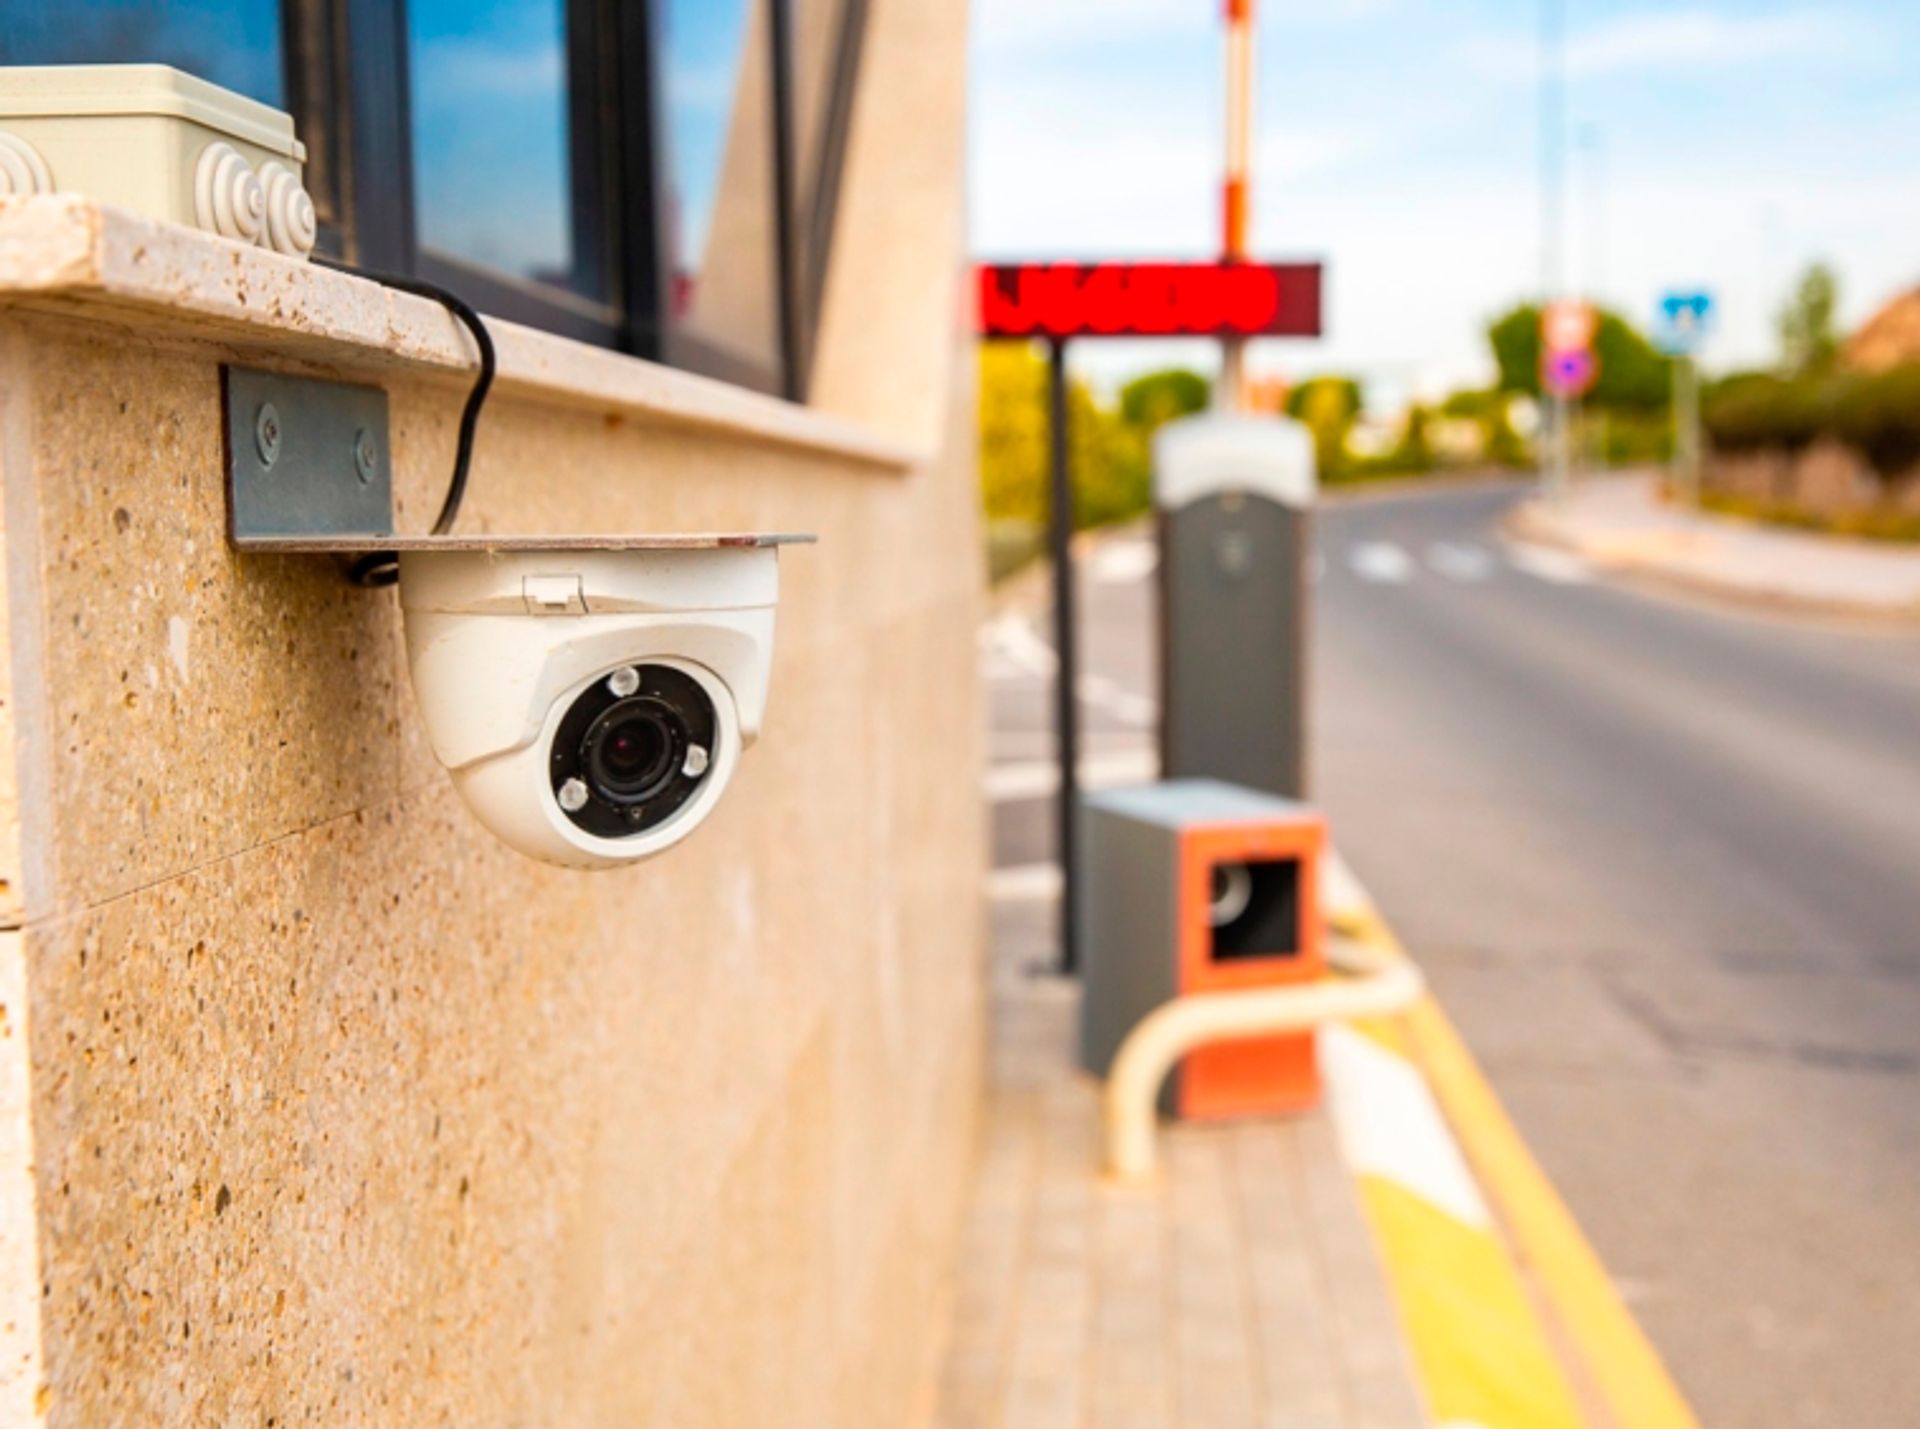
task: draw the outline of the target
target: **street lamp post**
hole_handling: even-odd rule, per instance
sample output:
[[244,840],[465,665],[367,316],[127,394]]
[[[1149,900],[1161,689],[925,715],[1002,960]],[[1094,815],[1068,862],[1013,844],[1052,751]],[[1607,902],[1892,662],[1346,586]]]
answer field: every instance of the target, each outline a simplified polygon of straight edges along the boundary
[[[1564,76],[1564,34],[1565,0],[1541,0],[1540,111],[1542,292],[1544,309],[1564,296],[1564,166],[1565,151]],[[1543,468],[1543,484],[1549,501],[1563,500],[1571,482],[1570,403],[1562,391],[1552,391],[1546,400],[1548,459]]]

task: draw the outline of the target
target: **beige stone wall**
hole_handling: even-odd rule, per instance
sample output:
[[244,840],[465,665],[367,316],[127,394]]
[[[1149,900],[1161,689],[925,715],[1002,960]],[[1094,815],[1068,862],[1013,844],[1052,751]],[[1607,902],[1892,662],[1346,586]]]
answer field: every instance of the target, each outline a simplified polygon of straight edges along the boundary
[[[862,98],[855,122],[911,136],[893,147],[856,140],[849,206],[895,191],[914,203],[883,236],[850,228],[836,260],[878,246],[884,270],[851,286],[836,266],[832,303],[880,304],[893,321],[830,313],[821,367],[826,405],[884,428],[863,392],[898,395],[892,435],[921,438],[910,470],[504,392],[486,411],[464,527],[496,530],[813,529],[822,542],[786,553],[767,727],[710,824],[664,858],[611,874],[564,872],[511,854],[469,818],[425,746],[408,687],[394,593],[351,590],[319,559],[237,557],[225,543],[217,341],[158,319],[0,307],[0,471],[5,481],[7,779],[0,795],[0,1420],[40,1412],[54,1425],[241,1423],[894,1426],[908,1417],[971,1158],[981,1010],[978,713],[971,651],[979,598],[959,244],[960,10],[888,0],[875,5],[869,68],[920,80],[906,111]],[[418,528],[439,501],[462,391],[457,381],[405,370],[388,374],[403,523]]]
[[1883,508],[1904,512],[1920,512],[1920,468],[1883,478],[1859,452],[1839,441],[1824,437],[1799,452],[1782,448],[1735,452],[1709,451],[1702,465],[1705,488],[1745,500],[1793,508],[1818,516],[1841,516]]

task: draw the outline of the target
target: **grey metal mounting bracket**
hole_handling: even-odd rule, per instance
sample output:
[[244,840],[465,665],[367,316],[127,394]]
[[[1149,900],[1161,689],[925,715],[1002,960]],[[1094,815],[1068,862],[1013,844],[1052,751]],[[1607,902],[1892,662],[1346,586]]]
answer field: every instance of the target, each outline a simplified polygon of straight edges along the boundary
[[392,533],[393,521],[387,392],[379,388],[226,365],[222,370],[227,456],[229,533],[237,548],[259,538],[358,537],[373,542]]
[[794,533],[718,533],[503,535],[482,532],[439,535],[393,533],[387,393],[380,388],[229,366],[222,368],[227,452],[229,539],[235,550],[256,553],[304,553],[356,557],[378,552],[461,551],[613,551],[762,547],[813,543],[814,536]]

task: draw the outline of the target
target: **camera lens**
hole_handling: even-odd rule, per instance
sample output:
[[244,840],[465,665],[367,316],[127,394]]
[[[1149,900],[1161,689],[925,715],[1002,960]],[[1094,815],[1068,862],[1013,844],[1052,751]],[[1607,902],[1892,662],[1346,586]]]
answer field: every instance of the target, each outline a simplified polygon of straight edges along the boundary
[[649,663],[623,666],[594,680],[576,696],[561,717],[549,747],[549,776],[558,810],[577,827],[601,838],[626,838],[658,828],[688,804],[711,778],[720,754],[721,727],[713,696],[695,675],[675,666]]
[[588,780],[593,792],[613,803],[638,803],[656,795],[671,779],[689,743],[686,721],[663,701],[641,695],[620,701],[599,715],[587,733],[583,746]]
[[1210,873],[1209,922],[1216,929],[1232,924],[1245,913],[1251,901],[1253,890],[1253,878],[1247,865],[1238,862],[1214,864]]

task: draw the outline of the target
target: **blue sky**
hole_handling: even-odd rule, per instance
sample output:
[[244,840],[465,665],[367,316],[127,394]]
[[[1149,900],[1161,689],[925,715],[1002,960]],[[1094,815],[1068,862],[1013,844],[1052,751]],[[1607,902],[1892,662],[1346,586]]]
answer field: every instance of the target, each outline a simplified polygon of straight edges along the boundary
[[[1666,288],[1703,286],[1715,293],[1720,317],[1704,356],[1710,368],[1765,362],[1773,352],[1772,317],[1796,271],[1813,257],[1830,260],[1842,276],[1843,316],[1854,320],[1920,277],[1920,4],[1912,0],[1843,0],[1837,4],[1568,0],[1568,275],[1574,284],[1643,323]],[[1297,374],[1331,368],[1364,372],[1380,403],[1486,378],[1485,318],[1540,287],[1537,6],[1527,0],[1261,0],[1253,246],[1262,257],[1323,256],[1329,264],[1328,336],[1321,342],[1264,344],[1255,367]],[[973,49],[972,244],[979,257],[1134,255],[1206,257],[1218,246],[1221,30],[1218,0],[975,0]],[[1102,380],[1169,359],[1208,362],[1210,348],[1084,343],[1075,361]]]
[[[522,274],[562,274],[573,265],[563,0],[411,0],[408,8],[419,227],[424,242]],[[682,264],[695,265],[703,250],[732,110],[752,0],[667,0],[664,10],[668,143],[675,187],[678,255]],[[502,192],[515,195],[510,205],[497,201]]]
[[278,0],[89,0],[85,6],[41,0],[0,0],[0,64],[78,64],[137,55],[150,62],[168,63],[276,106],[284,104]]

